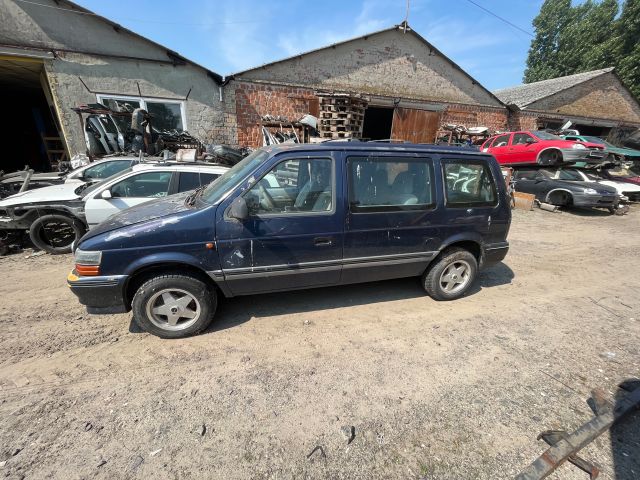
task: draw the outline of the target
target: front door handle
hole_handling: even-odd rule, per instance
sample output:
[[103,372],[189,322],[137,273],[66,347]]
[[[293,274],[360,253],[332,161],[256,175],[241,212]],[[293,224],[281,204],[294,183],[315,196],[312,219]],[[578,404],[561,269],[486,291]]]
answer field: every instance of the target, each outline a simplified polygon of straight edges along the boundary
[[318,237],[314,238],[314,245],[317,246],[330,246],[334,243],[333,242],[331,237]]

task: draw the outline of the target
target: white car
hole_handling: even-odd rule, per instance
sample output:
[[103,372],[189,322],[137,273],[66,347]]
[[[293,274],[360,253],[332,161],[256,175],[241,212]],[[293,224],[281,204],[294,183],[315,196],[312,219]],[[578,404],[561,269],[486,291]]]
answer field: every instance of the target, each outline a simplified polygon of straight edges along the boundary
[[53,253],[69,253],[73,241],[80,238],[87,230],[99,224],[113,214],[125,209],[154,199],[192,190],[209,183],[227,171],[228,167],[205,163],[156,162],[138,164],[98,182],[70,182],[18,193],[0,201],[0,231],[28,231],[32,242],[40,249]]
[[[141,162],[138,157],[129,156],[125,157],[119,156],[96,161],[80,167],[66,173],[60,172],[35,173],[31,175],[29,182],[28,189],[30,190],[63,183],[79,183],[104,179]],[[22,186],[27,175],[27,171],[21,171],[8,174],[0,178],[0,198],[4,197],[17,193]]]
[[553,178],[561,180],[578,181],[596,183],[609,186],[616,189],[621,200],[626,201],[640,201],[640,185],[635,184],[628,182],[617,181],[604,178],[598,175],[596,171],[587,170],[573,167],[561,167],[556,170]]

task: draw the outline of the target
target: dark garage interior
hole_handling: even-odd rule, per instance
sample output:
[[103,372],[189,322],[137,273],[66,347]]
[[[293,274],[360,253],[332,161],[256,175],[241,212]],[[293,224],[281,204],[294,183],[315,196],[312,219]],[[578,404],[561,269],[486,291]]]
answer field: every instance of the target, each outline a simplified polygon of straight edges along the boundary
[[366,109],[364,119],[362,138],[366,140],[375,140],[390,139],[393,119],[393,108],[377,107],[371,107],[371,106]]

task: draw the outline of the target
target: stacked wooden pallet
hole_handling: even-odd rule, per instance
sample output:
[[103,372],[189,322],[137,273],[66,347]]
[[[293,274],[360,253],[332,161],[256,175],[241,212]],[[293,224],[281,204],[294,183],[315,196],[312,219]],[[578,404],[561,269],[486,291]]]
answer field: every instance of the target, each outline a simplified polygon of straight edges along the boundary
[[335,94],[331,95],[320,95],[320,105],[319,132],[321,137],[325,139],[358,138],[362,137],[362,130],[365,110],[367,106],[367,101],[360,97],[343,94]]

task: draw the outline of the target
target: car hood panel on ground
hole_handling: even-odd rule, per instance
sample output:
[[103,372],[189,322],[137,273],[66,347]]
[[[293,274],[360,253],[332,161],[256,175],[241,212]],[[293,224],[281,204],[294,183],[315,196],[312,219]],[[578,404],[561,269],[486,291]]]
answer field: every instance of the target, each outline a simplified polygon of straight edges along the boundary
[[20,193],[15,194],[0,201],[0,206],[5,207],[11,207],[23,204],[40,203],[53,203],[63,201],[79,200],[80,196],[74,192],[79,186],[78,182],[66,184],[54,185],[32,190],[28,190]]

